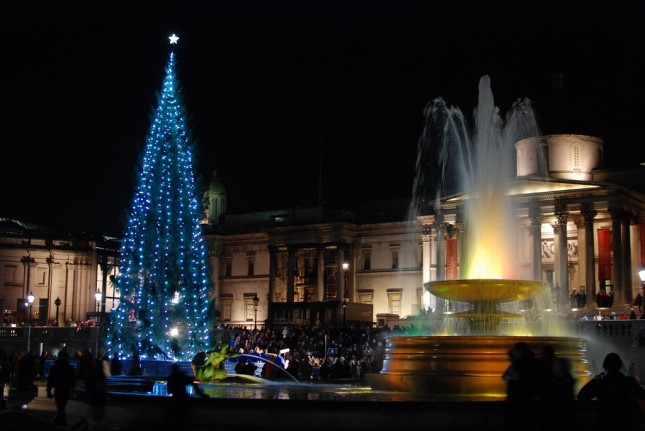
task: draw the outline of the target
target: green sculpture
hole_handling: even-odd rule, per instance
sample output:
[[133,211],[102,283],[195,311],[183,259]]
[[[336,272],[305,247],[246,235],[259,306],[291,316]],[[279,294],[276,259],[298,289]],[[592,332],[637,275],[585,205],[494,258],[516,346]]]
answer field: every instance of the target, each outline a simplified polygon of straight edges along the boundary
[[201,382],[214,382],[225,378],[228,374],[224,367],[223,362],[228,358],[239,356],[239,355],[231,352],[228,345],[218,351],[202,352],[197,353],[191,362],[191,366],[193,370],[196,379]]

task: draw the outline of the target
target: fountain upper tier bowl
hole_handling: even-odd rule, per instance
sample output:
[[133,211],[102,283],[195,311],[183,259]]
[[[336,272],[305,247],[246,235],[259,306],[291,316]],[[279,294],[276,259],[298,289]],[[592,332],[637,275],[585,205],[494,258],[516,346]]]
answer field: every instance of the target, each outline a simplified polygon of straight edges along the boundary
[[476,303],[480,302],[499,303],[521,301],[527,300],[537,295],[542,293],[547,289],[547,285],[542,282],[526,280],[492,279],[463,279],[461,280],[447,280],[427,282],[424,286],[431,294],[448,300],[455,301]]

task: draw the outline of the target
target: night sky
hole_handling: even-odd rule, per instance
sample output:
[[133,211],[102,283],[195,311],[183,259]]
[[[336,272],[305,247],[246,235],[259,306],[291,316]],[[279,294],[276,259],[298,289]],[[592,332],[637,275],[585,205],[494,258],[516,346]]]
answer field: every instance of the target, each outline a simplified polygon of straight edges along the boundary
[[[645,64],[645,1],[544,1],[496,0],[488,1],[214,0],[173,2],[151,1],[13,1],[0,4],[0,26],[4,36],[0,74],[2,81],[2,154],[0,215],[119,236],[134,192],[136,163],[143,148],[169,52],[168,35],[179,34],[178,68],[192,131],[198,143],[198,173],[205,183],[216,169],[227,187],[230,214],[319,203],[319,165],[322,160],[322,201],[338,203],[411,196],[418,139],[423,127],[423,108],[438,96],[470,115],[476,103],[478,78],[488,73],[498,106],[505,112],[518,97],[532,99],[544,133],[585,133],[605,139],[605,163],[607,168],[637,168],[645,159],[645,88],[641,64]],[[564,91],[552,90],[552,73],[564,74]]]

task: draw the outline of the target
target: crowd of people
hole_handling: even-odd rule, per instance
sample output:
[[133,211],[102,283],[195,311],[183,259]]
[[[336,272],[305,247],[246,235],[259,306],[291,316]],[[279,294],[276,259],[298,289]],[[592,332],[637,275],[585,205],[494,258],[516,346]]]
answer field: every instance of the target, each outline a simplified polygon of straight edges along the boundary
[[[308,327],[287,326],[280,329],[264,329],[252,330],[241,328],[230,329],[220,328],[216,330],[217,351],[227,344],[234,354],[265,356],[297,379],[304,380],[319,379],[350,379],[359,380],[365,373],[378,373],[382,369],[386,336],[391,332],[387,327],[378,329],[367,327],[352,326],[344,328],[324,328],[320,326]],[[276,372],[272,364],[262,368],[263,376],[269,378],[287,377],[282,373]],[[249,374],[248,357],[243,356],[238,368],[241,374]]]
[[[83,382],[84,386],[83,394],[89,407],[88,423],[97,423],[102,418],[104,405],[107,394],[107,377],[110,373],[110,365],[104,356],[100,355],[94,358],[90,350],[86,349],[78,351],[71,356],[65,347],[54,356],[45,351],[40,355],[36,355],[31,351],[18,351],[8,354],[0,347],[0,393],[4,393],[7,386],[17,396],[28,396],[32,398],[37,396],[38,390],[35,383],[36,379],[46,380],[46,391],[48,398],[53,398],[57,408],[57,412],[54,418],[54,423],[60,426],[67,426],[67,421],[65,411],[66,405],[74,393],[78,381]],[[0,409],[6,408],[6,401],[4,396],[0,396]],[[55,361],[46,374],[45,370],[47,361]]]
[[507,400],[504,419],[504,429],[533,429],[553,431],[575,429],[574,402],[576,398],[583,403],[597,399],[597,430],[616,429],[631,429],[636,430],[645,425],[645,413],[639,405],[639,400],[645,399],[645,390],[639,384],[636,378],[628,372],[624,374],[625,368],[620,356],[615,353],[608,353],[603,362],[604,371],[588,382],[575,394],[575,380],[571,373],[570,364],[567,358],[557,356],[550,346],[545,346],[540,354],[536,355],[525,342],[516,342],[509,351],[508,355],[511,363],[503,375],[507,388]]
[[[220,327],[215,328],[216,350],[227,346],[232,353],[241,355],[235,371],[241,374],[254,374],[256,370],[252,356],[260,356],[271,359],[262,369],[262,376],[269,379],[288,378],[281,368],[298,380],[328,379],[361,380],[366,373],[379,373],[383,366],[387,336],[419,333],[422,329],[411,325],[405,328],[381,328],[350,326],[343,328],[312,326],[251,329]],[[558,357],[548,345],[537,355],[523,341],[513,345],[509,351],[510,365],[502,377],[508,386],[505,423],[508,430],[530,421],[534,429],[565,429],[571,427],[575,384],[567,359]],[[70,355],[65,348],[54,357],[46,353],[38,356],[30,352],[18,352],[8,355],[0,348],[0,388],[11,382],[12,387],[23,390],[33,388],[35,378],[45,378],[45,364],[48,359],[56,359],[47,376],[47,395],[55,400],[57,408],[56,424],[66,426],[65,407],[79,381],[83,382],[85,400],[91,408],[88,421],[97,423],[102,417],[107,394],[107,376],[126,373],[134,375],[142,374],[143,370],[137,358],[129,364],[129,369],[125,371],[118,357],[93,356],[88,348]],[[634,399],[645,398],[645,393],[633,378],[622,373],[624,366],[617,354],[609,354],[603,364],[605,372],[588,383],[576,397],[583,402],[596,397],[602,405],[625,401],[625,394]],[[192,378],[180,374],[176,366],[168,379],[180,381],[179,388]],[[621,390],[625,392],[615,396],[610,393]],[[0,408],[4,407],[4,398],[0,396]]]

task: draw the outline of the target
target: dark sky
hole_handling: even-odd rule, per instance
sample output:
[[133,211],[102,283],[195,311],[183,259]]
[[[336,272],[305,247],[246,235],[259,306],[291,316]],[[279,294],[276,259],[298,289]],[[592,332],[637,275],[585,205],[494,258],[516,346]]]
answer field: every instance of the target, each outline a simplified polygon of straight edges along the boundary
[[[504,111],[521,96],[533,100],[544,132],[596,134],[605,140],[606,167],[636,167],[645,160],[645,88],[642,75],[645,53],[645,0],[627,0],[602,2],[494,0],[489,1],[277,0],[133,1],[13,1],[0,3],[0,26],[4,36],[0,74],[2,81],[2,154],[0,215],[118,235],[134,191],[135,164],[142,149],[169,53],[168,35],[179,34],[178,67],[193,133],[198,141],[198,171],[205,181],[217,169],[228,190],[229,212],[236,213],[318,203],[319,159],[322,163],[322,200],[335,203],[410,196],[418,141],[423,125],[423,107],[439,95],[471,116],[477,97],[477,83],[482,74],[490,75],[497,105]],[[551,90],[551,74],[564,73],[565,92],[556,93]]]

